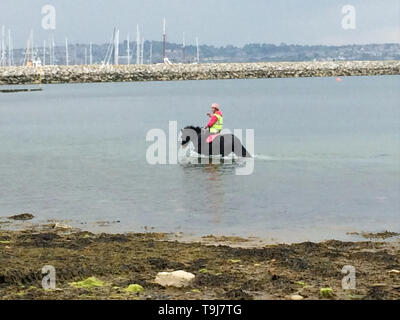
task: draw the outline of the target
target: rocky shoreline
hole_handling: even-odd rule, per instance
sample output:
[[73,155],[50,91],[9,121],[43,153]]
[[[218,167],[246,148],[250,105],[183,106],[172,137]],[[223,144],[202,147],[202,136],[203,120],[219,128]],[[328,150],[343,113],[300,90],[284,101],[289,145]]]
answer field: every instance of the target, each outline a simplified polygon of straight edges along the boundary
[[176,64],[170,65],[164,64],[142,65],[110,65],[44,66],[39,68],[27,67],[6,67],[0,68],[0,85],[36,84],[41,82],[45,84],[58,83],[80,83],[113,82],[160,81],[195,80],[240,79],[271,78],[351,76],[400,75],[400,61],[327,61],[325,62],[277,62],[255,63],[229,63],[207,64]]
[[[398,240],[391,242],[376,242],[372,241],[354,242],[328,241],[317,243],[280,244],[251,248],[234,247],[224,244],[183,243],[169,238],[167,234],[154,233],[96,234],[58,224],[50,224],[18,230],[0,230],[0,299],[22,299],[26,300],[47,299],[114,299],[121,300],[196,299],[274,299],[294,300],[313,299],[367,300],[384,299],[400,299],[400,248]],[[54,268],[55,289],[43,289],[43,266]],[[342,287],[345,268],[354,267],[356,278],[356,287],[352,289]],[[169,277],[174,273],[188,275],[188,279],[178,279],[180,285],[163,283],[160,276]]]

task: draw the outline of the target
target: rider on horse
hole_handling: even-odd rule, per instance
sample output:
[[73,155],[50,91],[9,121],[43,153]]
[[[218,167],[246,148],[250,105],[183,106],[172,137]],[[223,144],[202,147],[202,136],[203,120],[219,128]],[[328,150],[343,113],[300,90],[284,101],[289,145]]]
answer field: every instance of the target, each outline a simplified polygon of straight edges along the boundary
[[209,128],[211,134],[218,134],[222,131],[223,127],[223,115],[221,111],[220,112],[220,107],[217,103],[213,103],[211,107],[212,111],[212,114],[208,113],[207,114],[210,118],[209,122],[208,123],[205,128]]

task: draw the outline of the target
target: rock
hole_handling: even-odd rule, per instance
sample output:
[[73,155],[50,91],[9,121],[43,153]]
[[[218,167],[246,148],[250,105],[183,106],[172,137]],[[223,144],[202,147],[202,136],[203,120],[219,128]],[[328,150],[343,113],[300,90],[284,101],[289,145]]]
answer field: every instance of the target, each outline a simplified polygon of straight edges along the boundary
[[170,286],[176,287],[179,288],[188,286],[194,279],[196,275],[180,270],[179,271],[169,272],[161,272],[157,274],[155,281],[158,284],[165,287]]
[[49,225],[50,228],[55,229],[61,231],[66,231],[74,229],[70,226],[60,223],[54,223]]
[[376,288],[383,288],[387,286],[386,283],[374,283],[370,285],[371,287]]
[[98,279],[94,277],[90,277],[82,281],[74,282],[70,283],[70,285],[76,288],[82,288],[89,289],[95,287],[101,287],[105,285],[105,283]]
[[[271,78],[304,77],[319,77],[367,75],[400,75],[400,61],[319,61],[309,62],[271,62],[249,63],[211,63],[194,65],[190,64],[175,64],[166,66],[165,64],[104,66],[100,65],[78,66],[43,66],[41,69],[43,73],[42,78],[42,83],[89,83],[94,82],[151,81],[197,80],[218,79]],[[0,67],[0,84],[27,84],[38,83],[38,69],[30,67]]]
[[28,213],[24,213],[22,214],[14,215],[7,218],[14,220],[19,220],[21,221],[30,220],[34,218],[34,215]]
[[200,293],[202,292],[198,289],[192,289],[191,292],[194,293]]
[[392,269],[394,270],[390,270],[389,273],[400,274],[400,270]]
[[137,284],[132,284],[130,285],[126,288],[124,290],[125,292],[132,293],[138,293],[143,291],[144,289],[141,285]]
[[306,285],[306,283],[302,281],[297,281],[296,284],[300,286],[305,287]]
[[242,261],[239,259],[229,259],[228,261],[232,263],[239,263]]
[[290,298],[292,300],[302,300],[305,298],[303,296],[299,295],[291,295]]
[[321,288],[320,291],[320,296],[323,298],[332,298],[334,294],[333,291],[333,289],[328,287],[329,288]]

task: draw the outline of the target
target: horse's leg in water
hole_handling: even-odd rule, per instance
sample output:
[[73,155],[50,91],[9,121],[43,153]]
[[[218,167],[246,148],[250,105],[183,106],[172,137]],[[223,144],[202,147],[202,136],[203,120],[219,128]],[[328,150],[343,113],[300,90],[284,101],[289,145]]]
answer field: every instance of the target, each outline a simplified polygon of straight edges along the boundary
[[[206,142],[208,135],[206,134],[200,134],[198,138],[199,144],[198,142],[199,156],[199,163],[203,163],[201,164],[207,163],[207,159],[205,158],[200,157],[203,156],[209,156],[210,159],[212,155],[212,143],[208,143]],[[210,161],[211,160],[208,160],[208,164]]]
[[224,145],[225,150],[224,151],[224,156],[228,156],[232,153],[234,153],[234,136],[233,134],[229,134],[224,136],[225,140]]
[[215,155],[219,155],[221,151],[221,136],[217,136],[219,137],[214,138],[212,142],[207,144],[209,145],[208,146],[209,154],[208,154],[210,158]]
[[209,161],[210,161],[213,154],[213,148],[214,142],[210,142],[209,144],[208,142],[208,151]]
[[221,134],[219,141],[220,153],[223,158],[225,155],[224,151],[225,147],[224,149],[225,145],[224,146],[225,137],[222,135]]
[[201,135],[198,135],[197,138],[197,150],[198,156],[197,161],[198,159],[198,164],[201,164],[201,156],[202,152],[201,143]]
[[224,134],[226,135],[220,135],[217,139],[219,140],[214,140],[219,142],[218,150],[215,150],[214,148],[214,154],[219,153],[222,157],[226,157],[230,155],[233,151],[233,135],[229,134]]
[[235,136],[233,139],[233,151],[237,156],[242,157],[251,157],[251,156],[246,149],[242,144],[240,140]]

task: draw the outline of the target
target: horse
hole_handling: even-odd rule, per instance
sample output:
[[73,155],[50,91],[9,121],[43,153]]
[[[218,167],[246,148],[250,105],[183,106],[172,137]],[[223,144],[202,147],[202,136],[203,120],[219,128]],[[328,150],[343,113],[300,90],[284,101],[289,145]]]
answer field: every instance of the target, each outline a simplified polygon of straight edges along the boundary
[[188,126],[181,130],[182,138],[182,148],[188,145],[189,142],[192,142],[197,153],[202,155],[209,156],[221,155],[221,156],[225,157],[233,153],[239,157],[243,157],[250,158],[251,156],[241,142],[235,135],[231,134],[220,134],[215,136],[207,130],[203,128],[192,126]]

